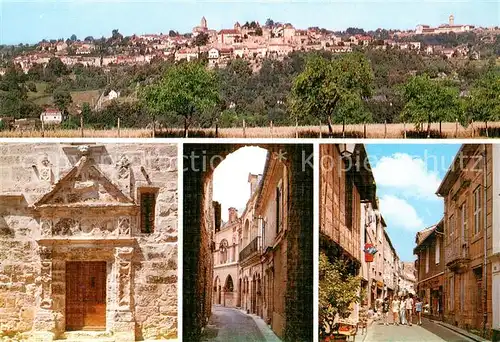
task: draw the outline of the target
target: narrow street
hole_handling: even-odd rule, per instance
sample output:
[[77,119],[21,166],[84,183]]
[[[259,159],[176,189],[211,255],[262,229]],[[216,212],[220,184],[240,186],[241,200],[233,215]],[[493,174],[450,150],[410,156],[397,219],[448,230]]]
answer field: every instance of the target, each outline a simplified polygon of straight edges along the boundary
[[218,341],[251,342],[280,341],[272,332],[263,321],[258,325],[256,320],[249,315],[247,315],[239,310],[234,308],[229,308],[215,305],[212,309],[212,314],[210,318],[209,323],[205,329],[203,336],[202,341]]
[[415,324],[411,326],[405,325],[394,326],[391,319],[389,320],[390,326],[383,325],[381,320],[374,322],[368,330],[367,335],[358,335],[356,341],[372,342],[409,341],[421,341],[432,342],[436,341],[457,342],[472,342],[474,341],[460,334],[454,332],[432,321],[423,318],[421,327]]

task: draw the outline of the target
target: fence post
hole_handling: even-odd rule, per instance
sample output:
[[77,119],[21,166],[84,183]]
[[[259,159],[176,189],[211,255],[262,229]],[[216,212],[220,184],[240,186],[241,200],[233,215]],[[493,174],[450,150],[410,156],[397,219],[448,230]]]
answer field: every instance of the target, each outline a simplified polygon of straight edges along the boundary
[[342,137],[345,138],[345,118],[343,118],[342,134]]
[[472,137],[475,137],[475,130],[474,125],[474,121],[473,119],[471,123],[472,129]]
[[366,122],[364,122],[364,132],[363,135],[365,139],[366,137]]
[[152,132],[152,138],[155,138],[155,117],[153,116]]
[[298,138],[298,119],[296,118],[295,133],[295,138]]
[[458,136],[458,118],[456,119],[455,130],[455,138],[459,137]]
[[120,137],[120,119],[118,116],[117,123],[118,133],[118,137]]
[[246,128],[245,119],[243,119],[243,137],[246,138]]
[[485,127],[486,133],[486,137],[489,137],[488,128],[488,123],[489,122],[485,121]]
[[42,137],[44,137],[44,121],[42,116],[41,125],[42,133]]
[[443,122],[439,121],[439,128],[440,138],[442,138],[442,123]]
[[387,120],[385,120],[384,123],[384,139],[387,138]]
[[80,125],[81,133],[81,137],[84,137],[84,133],[83,122],[83,115],[80,115]]
[[406,126],[406,122],[404,122],[404,139],[408,138],[407,137]]
[[270,121],[270,129],[271,139],[273,136],[273,121]]
[[319,124],[319,138],[322,138],[322,124],[320,119]]
[[218,122],[216,122],[215,127],[215,136],[217,139],[218,135]]

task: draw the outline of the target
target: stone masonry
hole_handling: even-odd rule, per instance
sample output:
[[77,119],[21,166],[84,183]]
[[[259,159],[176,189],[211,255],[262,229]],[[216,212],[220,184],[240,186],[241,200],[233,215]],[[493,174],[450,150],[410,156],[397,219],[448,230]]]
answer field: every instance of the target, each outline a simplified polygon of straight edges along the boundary
[[[86,330],[101,330],[106,338],[116,341],[167,339],[177,338],[177,147],[172,144],[112,144],[0,143],[0,336],[20,340],[49,341],[67,337],[69,326],[81,326],[81,335],[88,338]],[[97,274],[83,275],[75,281],[69,277],[71,265],[91,268],[105,264],[101,284]],[[78,298],[90,298],[97,303],[99,295],[104,300],[92,307],[79,303]],[[73,319],[73,309],[77,310],[77,319]],[[84,293],[78,291],[88,283]],[[73,297],[78,299],[71,305]]]

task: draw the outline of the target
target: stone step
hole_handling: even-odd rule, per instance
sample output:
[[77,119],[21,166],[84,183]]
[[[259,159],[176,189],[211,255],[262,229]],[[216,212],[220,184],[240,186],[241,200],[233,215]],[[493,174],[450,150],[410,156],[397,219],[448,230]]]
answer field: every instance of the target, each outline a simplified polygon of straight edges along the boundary
[[116,341],[111,332],[103,331],[70,331],[68,332],[64,332],[61,337],[58,341],[73,342],[97,341],[108,342],[112,342]]

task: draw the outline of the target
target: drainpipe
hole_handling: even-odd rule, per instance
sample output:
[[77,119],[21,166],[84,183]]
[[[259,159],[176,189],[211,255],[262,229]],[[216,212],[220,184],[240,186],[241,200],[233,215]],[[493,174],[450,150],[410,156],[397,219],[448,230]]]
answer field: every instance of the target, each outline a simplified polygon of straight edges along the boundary
[[484,272],[483,289],[483,336],[486,336],[487,314],[487,252],[487,184],[487,149],[486,144],[483,144],[483,158],[484,196],[484,211],[483,209],[484,221],[483,237],[484,245],[484,267],[483,274]]

